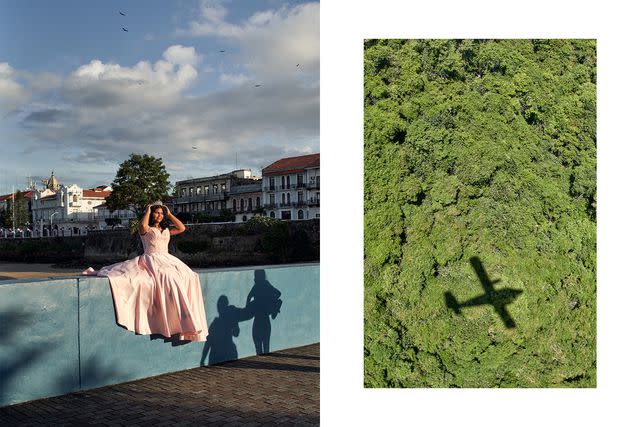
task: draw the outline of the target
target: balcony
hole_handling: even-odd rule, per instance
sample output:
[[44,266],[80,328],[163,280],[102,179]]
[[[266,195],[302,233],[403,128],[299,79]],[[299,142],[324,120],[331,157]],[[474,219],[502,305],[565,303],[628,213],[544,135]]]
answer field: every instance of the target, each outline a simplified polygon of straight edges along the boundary
[[262,191],[264,192],[285,191],[290,190],[288,191],[309,188],[309,184],[305,183],[296,183],[294,184],[287,185],[283,186],[281,185],[267,186],[263,186]]
[[308,206],[312,207],[313,206],[319,206],[320,204],[320,198],[310,198],[308,201]]
[[173,201],[174,205],[180,204],[193,203],[199,203],[213,201],[220,201],[225,200],[228,196],[228,191],[223,191],[225,192],[221,192],[213,194],[204,194],[188,196],[180,197],[177,198]]

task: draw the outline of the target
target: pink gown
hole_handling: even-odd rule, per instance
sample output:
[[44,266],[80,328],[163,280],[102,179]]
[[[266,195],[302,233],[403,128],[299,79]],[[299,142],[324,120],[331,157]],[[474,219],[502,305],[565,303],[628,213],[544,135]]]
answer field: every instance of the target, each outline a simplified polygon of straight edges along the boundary
[[160,334],[168,338],[179,333],[180,340],[199,341],[206,341],[208,328],[198,274],[194,272],[178,258],[168,253],[168,245],[170,238],[169,229],[161,230],[151,226],[148,232],[141,236],[145,253],[130,260],[104,267],[97,272],[97,276],[105,276],[109,278],[115,309],[117,323],[129,330],[141,334]]

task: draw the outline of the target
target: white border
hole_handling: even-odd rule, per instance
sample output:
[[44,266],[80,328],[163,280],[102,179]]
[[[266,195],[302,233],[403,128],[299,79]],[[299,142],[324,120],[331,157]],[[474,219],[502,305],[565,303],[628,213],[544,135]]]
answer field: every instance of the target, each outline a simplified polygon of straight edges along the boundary
[[[321,143],[323,182],[321,265],[321,425],[416,425],[434,424],[483,426],[516,425],[628,425],[630,420],[638,419],[631,396],[639,379],[639,371],[635,364],[639,353],[640,327],[636,313],[640,310],[638,261],[635,248],[638,237],[638,140],[636,127],[638,108],[638,15],[621,2],[538,1],[534,2],[490,1],[424,2],[399,0],[357,2],[353,1],[321,0]],[[437,389],[363,389],[363,281],[363,202],[363,125],[362,72],[363,38],[537,38],[596,38],[598,42],[598,383],[597,389],[473,389],[459,390]]]

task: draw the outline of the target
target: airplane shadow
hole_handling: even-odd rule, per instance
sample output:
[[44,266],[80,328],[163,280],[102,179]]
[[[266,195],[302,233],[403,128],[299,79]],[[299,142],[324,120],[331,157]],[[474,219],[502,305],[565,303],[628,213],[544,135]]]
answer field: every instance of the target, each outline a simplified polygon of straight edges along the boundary
[[509,288],[495,289],[493,286],[501,280],[499,279],[491,281],[487,273],[478,257],[471,257],[470,262],[476,273],[485,293],[462,303],[458,302],[454,296],[448,291],[444,293],[445,302],[446,306],[457,314],[461,316],[461,308],[466,307],[482,305],[492,305],[497,314],[499,315],[502,321],[507,328],[515,328],[516,324],[514,320],[505,307],[514,301],[523,291],[518,289]]

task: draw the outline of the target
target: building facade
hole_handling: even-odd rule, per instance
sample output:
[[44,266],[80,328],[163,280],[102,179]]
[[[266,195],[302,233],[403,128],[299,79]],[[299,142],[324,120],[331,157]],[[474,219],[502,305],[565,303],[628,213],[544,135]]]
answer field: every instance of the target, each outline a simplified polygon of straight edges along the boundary
[[262,185],[260,180],[253,180],[253,182],[241,185],[232,186],[229,195],[229,203],[231,212],[235,215],[235,222],[245,222],[254,216],[262,213]]
[[94,219],[97,224],[97,229],[101,230],[119,228],[129,228],[131,220],[136,219],[136,215],[135,212],[129,209],[125,210],[120,210],[110,211],[105,203],[93,207]]
[[320,218],[320,153],[281,159],[262,169],[262,192],[265,214],[271,217],[286,220],[300,220],[316,218]]
[[55,235],[71,235],[83,233],[90,229],[98,229],[98,223],[94,214],[94,208],[104,203],[111,191],[111,187],[103,186],[86,190],[74,184],[67,186],[61,184],[56,192],[50,190],[42,192],[35,192],[32,197],[31,209],[34,233],[42,236]]
[[[185,180],[176,182],[176,191],[172,203],[172,211],[177,214],[181,214],[185,217],[201,214],[211,217],[218,217],[233,210],[232,202],[236,200],[236,210],[240,209],[243,197],[238,196],[239,192],[251,188],[259,188],[259,179],[252,176],[250,169],[241,169],[224,174],[208,177]],[[244,199],[248,203],[247,195]]]

